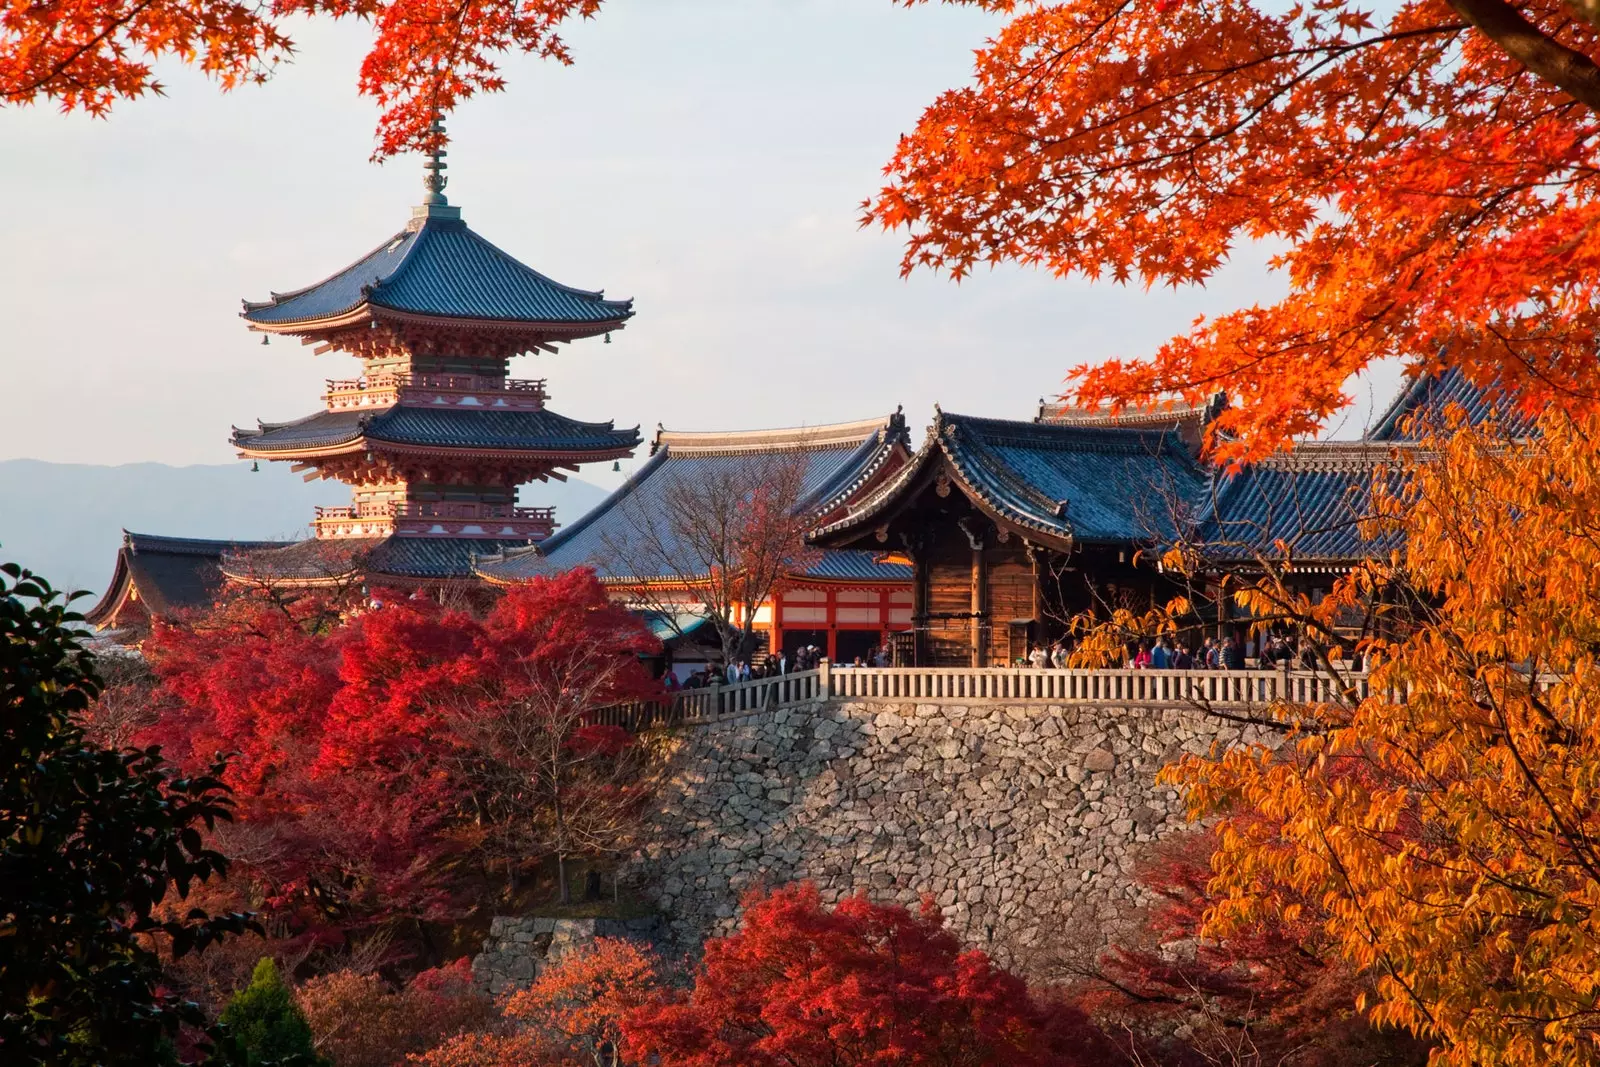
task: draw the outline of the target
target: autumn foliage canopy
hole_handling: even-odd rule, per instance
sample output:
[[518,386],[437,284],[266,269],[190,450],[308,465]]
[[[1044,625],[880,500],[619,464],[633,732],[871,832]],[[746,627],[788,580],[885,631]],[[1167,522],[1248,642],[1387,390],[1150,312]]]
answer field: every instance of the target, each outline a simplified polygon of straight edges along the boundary
[[229,0],[44,0],[0,5],[0,102],[16,105],[51,99],[64,109],[106,114],[116,101],[163,91],[154,68],[163,59],[193,64],[225,88],[265,81],[275,66],[295,54],[284,25],[294,16],[356,19],[372,25],[376,39],[359,72],[358,89],[383,107],[375,155],[386,156],[408,148],[437,145],[429,128],[434,117],[476,93],[503,89],[496,59],[505,52],[523,52],[569,64],[571,57],[557,30],[568,19],[593,17],[601,0],[304,0],[269,0],[263,4]]
[[1402,357],[1413,374],[1453,363],[1479,386],[1500,386],[1534,412],[1551,403],[1576,411],[1600,399],[1600,366],[1594,358],[1600,315],[1600,67],[1600,7],[1588,0],[1412,0],[1375,10],[1349,0],[1279,4],[1244,0],[966,0],[1012,17],[978,54],[975,84],[943,93],[902,141],[888,169],[889,183],[866,207],[867,220],[910,233],[903,267],[940,269],[959,277],[986,263],[1018,262],[1065,274],[1168,286],[1205,282],[1248,242],[1261,241],[1289,290],[1283,299],[1213,315],[1145,360],[1119,360],[1072,372],[1080,401],[1152,402],[1175,392],[1195,402],[1226,390],[1233,405],[1211,429],[1226,453],[1258,455],[1315,428],[1348,403],[1347,380],[1384,357]]

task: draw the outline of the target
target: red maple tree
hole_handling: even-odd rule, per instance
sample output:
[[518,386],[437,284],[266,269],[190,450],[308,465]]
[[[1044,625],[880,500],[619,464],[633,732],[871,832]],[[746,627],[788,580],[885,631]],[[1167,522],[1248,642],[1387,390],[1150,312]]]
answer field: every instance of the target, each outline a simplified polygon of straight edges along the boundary
[[[520,805],[498,805],[482,767],[507,752],[486,750],[474,726],[503,718],[507,707],[541,694],[563,694],[564,717],[543,724],[556,732],[557,757],[585,771],[566,793],[569,804],[612,802],[609,792],[629,787],[610,773],[628,738],[594,737],[582,725],[583,713],[605,703],[652,696],[656,689],[637,657],[656,645],[641,623],[611,602],[591,572],[580,570],[510,589],[482,618],[442,607],[427,597],[380,596],[381,609],[361,611],[330,627],[320,606],[297,604],[292,612],[254,601],[238,602],[217,618],[185,626],[158,625],[146,647],[170,704],[142,740],[162,744],[182,762],[207,760],[215,751],[235,751],[240,815],[229,850],[271,888],[271,904],[311,927],[331,920],[343,930],[382,919],[441,917],[451,912],[464,885],[477,885],[474,858],[497,820],[532,819],[550,798],[543,793]],[[522,854],[524,864],[538,862],[539,852]]]
[[999,968],[982,952],[966,949],[943,927],[940,912],[927,902],[918,914],[855,896],[827,909],[814,885],[801,884],[747,897],[740,931],[706,945],[704,961],[689,993],[662,999],[631,1014],[624,1023],[624,1049],[632,1059],[672,1067],[827,1067],[1009,1064],[1015,1067],[1104,1063],[1115,1055],[1082,1014],[1069,1006],[1036,998],[1022,979]]

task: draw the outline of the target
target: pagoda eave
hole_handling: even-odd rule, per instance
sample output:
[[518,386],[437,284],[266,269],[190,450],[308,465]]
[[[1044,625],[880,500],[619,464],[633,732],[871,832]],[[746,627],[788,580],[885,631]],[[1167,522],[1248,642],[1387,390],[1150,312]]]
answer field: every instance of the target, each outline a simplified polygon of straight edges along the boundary
[[431,329],[494,333],[511,340],[524,339],[526,348],[533,348],[543,343],[583,339],[625,329],[631,314],[603,320],[577,321],[503,320],[432,315],[365,302],[347,311],[333,316],[280,322],[258,321],[250,318],[250,312],[241,313],[253,332],[305,337],[309,340],[333,340],[339,333],[364,327],[368,329],[390,324]]
[[469,447],[424,446],[393,443],[375,439],[358,438],[343,444],[302,449],[255,450],[236,442],[237,456],[241,459],[277,461],[301,461],[337,458],[370,453],[376,456],[401,456],[411,458],[467,459],[519,463],[533,461],[576,470],[576,464],[629,458],[638,445],[597,450],[492,449]]

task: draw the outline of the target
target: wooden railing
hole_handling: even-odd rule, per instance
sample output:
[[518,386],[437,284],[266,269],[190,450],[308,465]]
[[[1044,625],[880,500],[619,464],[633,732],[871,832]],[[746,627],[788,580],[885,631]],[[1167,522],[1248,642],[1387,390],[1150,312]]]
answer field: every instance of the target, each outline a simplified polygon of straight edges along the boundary
[[1123,704],[1150,707],[1202,707],[1261,710],[1275,703],[1355,703],[1370,694],[1365,672],[1345,672],[1339,679],[1320,672],[1271,670],[1199,670],[900,668],[836,667],[824,660],[819,668],[778,677],[676,692],[668,701],[612,706],[595,713],[595,721],[631,728],[702,724],[831,698],[908,701],[932,703],[996,701],[1059,704]]
[[1362,698],[1367,694],[1365,674],[1350,674],[1339,680],[1321,672],[1268,670],[1040,669],[1008,668],[867,668],[833,667],[829,694],[835,697],[939,701],[966,700],[1001,700],[1071,704],[1129,703],[1150,706],[1190,706],[1198,704],[1259,707],[1276,702],[1323,703]]
[[546,380],[515,379],[497,376],[458,374],[391,372],[380,372],[362,378],[326,380],[326,392],[330,393],[359,391],[375,389],[421,388],[445,391],[475,393],[503,391],[545,396]]
[[594,722],[637,729],[650,726],[693,725],[815,702],[826,698],[827,663],[820,668],[769,678],[679,691],[663,702],[638,702],[603,708],[594,714]]

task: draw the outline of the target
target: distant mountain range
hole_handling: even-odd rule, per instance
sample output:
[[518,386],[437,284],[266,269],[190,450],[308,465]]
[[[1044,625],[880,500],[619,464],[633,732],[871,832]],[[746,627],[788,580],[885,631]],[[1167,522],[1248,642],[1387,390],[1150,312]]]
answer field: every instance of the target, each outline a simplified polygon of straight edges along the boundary
[[[0,461],[0,561],[16,561],[43,575],[57,588],[86,589],[98,595],[109,581],[124,529],[144,533],[204,538],[295,539],[307,536],[314,506],[348,503],[349,489],[338,482],[305,482],[281,464],[266,464],[253,473],[248,463],[175,467],[157,463],[137,463],[115,466],[66,464],[20,459]],[[606,491],[591,483],[574,478],[524,490],[526,504],[555,507],[558,521],[570,523],[605,498]]]

